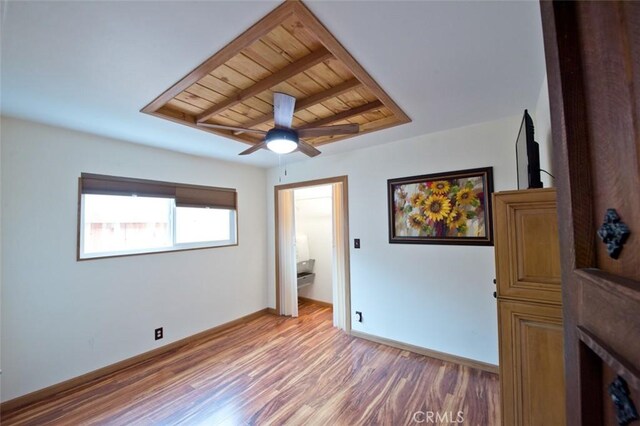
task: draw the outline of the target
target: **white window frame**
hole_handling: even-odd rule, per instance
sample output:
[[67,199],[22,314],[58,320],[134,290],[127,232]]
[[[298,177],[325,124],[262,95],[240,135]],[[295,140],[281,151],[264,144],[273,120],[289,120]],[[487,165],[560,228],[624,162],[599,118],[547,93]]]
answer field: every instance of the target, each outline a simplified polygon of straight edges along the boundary
[[[172,239],[174,247],[186,250],[189,249],[215,247],[237,245],[237,210],[233,210],[229,209],[229,216],[230,238],[231,239],[225,240],[204,241],[189,243],[176,243],[176,230],[177,222],[176,217],[177,211],[177,207],[174,200],[171,212],[172,230]],[[208,209],[208,207],[200,207],[203,208]]]
[[[170,227],[169,230],[172,245],[165,247],[159,247],[144,249],[135,249],[93,253],[85,253],[84,248],[85,226],[85,195],[80,190],[79,195],[78,234],[77,261],[97,259],[149,254],[212,248],[238,246],[238,214],[237,209],[223,208],[229,211],[229,220],[230,238],[226,240],[202,241],[190,243],[176,243],[177,207],[175,198],[165,197],[171,200],[171,206],[169,214]],[[196,208],[214,208],[216,207],[197,206],[193,206]],[[114,195],[117,196],[127,197],[127,195]]]

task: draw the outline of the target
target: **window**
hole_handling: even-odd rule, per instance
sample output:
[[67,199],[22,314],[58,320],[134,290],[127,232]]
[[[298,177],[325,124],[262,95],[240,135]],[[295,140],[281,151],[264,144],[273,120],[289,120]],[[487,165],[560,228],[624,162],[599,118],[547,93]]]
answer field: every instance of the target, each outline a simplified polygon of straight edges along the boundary
[[234,217],[232,210],[218,209],[207,209],[188,207],[177,207],[176,212],[176,243],[187,243],[213,241],[223,241],[230,240]]
[[146,253],[235,245],[237,236],[236,191],[231,189],[179,184],[82,173],[80,180],[80,203],[78,259],[84,259]]

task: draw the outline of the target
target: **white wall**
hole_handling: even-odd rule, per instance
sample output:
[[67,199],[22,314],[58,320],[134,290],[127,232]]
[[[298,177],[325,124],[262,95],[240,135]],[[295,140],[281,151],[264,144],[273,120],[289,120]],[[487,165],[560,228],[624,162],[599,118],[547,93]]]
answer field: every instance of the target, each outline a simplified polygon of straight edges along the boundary
[[310,258],[315,259],[314,271],[316,275],[313,284],[300,289],[299,296],[329,303],[333,303],[332,290],[332,259],[333,253],[332,238],[332,207],[331,188],[329,184],[328,189],[329,196],[321,194],[317,196],[306,197],[298,194],[304,193],[305,189],[295,190],[296,226],[296,233],[307,234]]
[[[2,227],[0,226],[0,322],[2,319],[2,313],[3,309],[2,298],[3,300],[2,283],[3,260],[2,251]],[[2,151],[1,147],[2,143],[2,122],[0,119],[0,225],[2,220],[2,207],[1,209],[2,201]],[[2,368],[2,356],[1,321],[0,324],[0,401],[3,393],[2,389],[2,376],[1,372]]]
[[[535,131],[535,140],[539,143],[540,149],[540,167],[553,175],[555,175],[552,169],[552,140],[551,127],[550,108],[548,88],[547,78],[545,74],[545,78],[541,86],[537,102],[535,111],[533,115]],[[544,172],[541,172],[541,179],[545,188],[554,187],[555,185],[552,178]]]
[[[133,356],[262,309],[266,306],[266,233],[263,213],[266,202],[264,169],[200,158],[136,145],[77,132],[3,117],[1,130],[2,234],[2,353],[3,401],[22,395]],[[85,172],[236,188],[238,192],[239,246],[76,262],[77,191],[80,172]],[[164,326],[165,339],[154,342],[153,329]]]
[[353,322],[353,329],[402,342],[490,363],[497,364],[498,356],[496,303],[493,297],[495,271],[493,246],[418,245],[388,244],[387,179],[470,168],[493,166],[495,190],[517,189],[515,142],[522,115],[518,114],[512,117],[481,124],[423,136],[332,156],[321,156],[307,161],[288,164],[286,177],[277,169],[269,169],[267,181],[268,207],[268,229],[269,306],[275,306],[274,261],[274,226],[273,185],[344,175],[348,175],[350,247],[354,238],[361,238],[361,249],[351,249],[351,316],[357,310],[363,312],[364,323]]

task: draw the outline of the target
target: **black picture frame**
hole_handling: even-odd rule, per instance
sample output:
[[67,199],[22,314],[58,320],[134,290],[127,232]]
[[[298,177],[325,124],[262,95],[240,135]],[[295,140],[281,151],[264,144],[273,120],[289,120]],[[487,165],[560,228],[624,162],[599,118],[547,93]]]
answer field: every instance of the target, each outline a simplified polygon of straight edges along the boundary
[[400,244],[437,244],[493,246],[492,210],[493,176],[493,167],[478,168],[390,179],[387,181],[388,207],[389,243]]

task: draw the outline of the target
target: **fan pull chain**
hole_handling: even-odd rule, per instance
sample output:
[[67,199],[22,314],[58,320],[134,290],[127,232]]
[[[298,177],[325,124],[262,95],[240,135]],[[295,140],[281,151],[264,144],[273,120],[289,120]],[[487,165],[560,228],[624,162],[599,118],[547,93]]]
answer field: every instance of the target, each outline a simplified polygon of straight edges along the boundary
[[282,178],[283,174],[286,178],[287,174],[287,165],[286,161],[284,161],[284,165],[282,159],[283,155],[279,154],[278,157],[279,163],[279,167],[278,167],[280,171],[279,176],[279,183],[282,183]]

